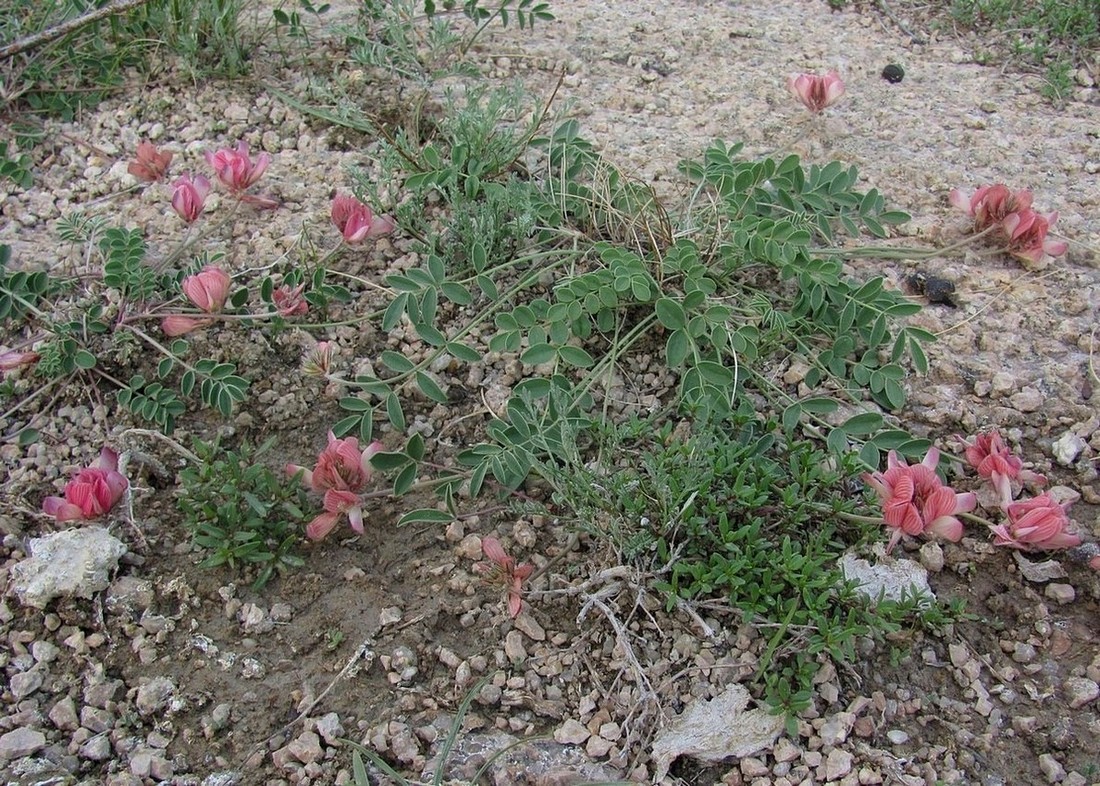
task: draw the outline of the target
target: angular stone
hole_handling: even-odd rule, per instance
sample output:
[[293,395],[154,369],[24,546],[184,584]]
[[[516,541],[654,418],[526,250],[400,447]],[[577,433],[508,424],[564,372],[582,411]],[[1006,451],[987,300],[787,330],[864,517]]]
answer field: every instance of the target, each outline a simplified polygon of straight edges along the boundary
[[75,703],[72,697],[66,696],[55,703],[53,707],[49,710],[48,716],[52,723],[59,729],[67,731],[75,731],[80,725],[79,719],[76,710]]
[[138,710],[143,716],[147,716],[164,708],[168,703],[176,689],[175,683],[166,677],[154,677],[142,684],[138,689],[135,702]]
[[553,736],[555,741],[562,744],[574,744],[578,745],[583,743],[591,736],[591,732],[582,724],[572,718],[567,720],[554,732]]
[[42,685],[44,681],[44,674],[42,670],[37,668],[29,671],[21,672],[13,675],[10,679],[9,687],[14,697],[18,700],[25,698],[39,689]]
[[1079,677],[1069,677],[1064,681],[1063,690],[1070,708],[1077,709],[1097,699],[1100,695],[1100,685],[1091,679]]
[[518,663],[527,659],[527,653],[523,644],[523,636],[521,632],[517,630],[511,630],[506,634],[504,642],[504,649],[505,655],[509,662],[513,663]]
[[45,735],[39,730],[28,728],[17,728],[0,736],[0,759],[15,759],[31,755],[45,746],[46,742]]
[[852,754],[846,751],[839,749],[833,749],[828,755],[825,761],[825,772],[826,780],[838,780],[844,777],[851,771],[853,760]]
[[105,734],[100,734],[92,737],[79,746],[78,753],[80,758],[91,761],[105,761],[111,758],[113,753],[109,737]]
[[316,723],[316,730],[327,745],[332,746],[339,745],[339,738],[343,736],[345,731],[340,721],[338,714],[334,712],[330,712],[318,719]]
[[308,764],[322,758],[323,752],[318,734],[308,731],[303,733],[293,740],[286,746],[289,754],[295,759],[303,764]]

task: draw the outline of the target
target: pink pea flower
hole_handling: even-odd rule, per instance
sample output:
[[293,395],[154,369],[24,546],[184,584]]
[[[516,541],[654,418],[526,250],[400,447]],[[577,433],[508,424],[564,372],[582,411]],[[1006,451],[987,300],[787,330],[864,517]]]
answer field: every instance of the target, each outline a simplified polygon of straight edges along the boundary
[[302,296],[305,285],[303,284],[292,289],[288,286],[282,285],[273,291],[272,296],[276,309],[280,316],[287,317],[305,314],[308,312],[308,303]]
[[1007,507],[1008,522],[991,527],[995,537],[994,544],[1029,551],[1071,548],[1082,544],[1080,536],[1068,531],[1069,521],[1065,511],[1069,504],[1062,505],[1054,501],[1048,491],[1036,497],[1011,504]]
[[218,179],[233,193],[240,196],[260,179],[273,158],[265,152],[258,155],[255,162],[251,159],[247,142],[240,140],[235,150],[224,148],[214,152],[206,152],[205,158],[214,171]]
[[368,238],[373,238],[391,233],[395,227],[393,219],[388,216],[375,216],[369,206],[350,195],[337,195],[333,200],[331,206],[331,217],[334,224],[342,234],[345,242],[349,244],[357,244]]
[[982,231],[1005,220],[1012,213],[1029,210],[1032,203],[1032,193],[1024,188],[1013,193],[1003,183],[984,186],[976,190],[972,196],[968,196],[957,188],[950,191],[949,200],[952,205],[966,212],[975,219],[975,230]]
[[136,178],[147,183],[156,182],[164,178],[173,157],[172,152],[160,152],[157,147],[148,141],[142,141],[137,145],[135,159],[128,164],[127,171]]
[[208,179],[200,175],[193,177],[189,175],[183,175],[174,182],[171,203],[176,213],[188,224],[194,223],[202,214],[206,197],[210,190],[210,184]]
[[1064,254],[1068,246],[1064,241],[1047,240],[1047,235],[1050,228],[1056,222],[1058,215],[1056,211],[1043,215],[1028,209],[1012,213],[1004,218],[1002,225],[1009,239],[1008,249],[1011,254],[1025,261],[1039,264],[1045,255],[1058,256]]
[[231,278],[226,272],[215,266],[207,266],[201,272],[184,278],[181,287],[184,293],[197,308],[208,313],[214,313],[221,310],[228,296],[231,283]]
[[111,509],[123,495],[129,485],[127,479],[117,471],[117,454],[108,447],[103,447],[99,458],[93,466],[80,470],[76,476],[65,485],[64,498],[53,496],[47,497],[43,502],[43,511],[60,522],[82,520],[97,518]]
[[864,473],[862,479],[877,492],[881,501],[886,525],[894,531],[886,549],[887,554],[891,551],[903,535],[915,536],[932,533],[951,541],[957,541],[962,537],[963,526],[956,514],[973,510],[978,502],[974,493],[958,493],[941,482],[935,471],[939,456],[939,451],[931,447],[920,465],[910,466],[893,451],[889,451],[887,472]]
[[286,465],[286,473],[292,477],[302,472],[302,482],[314,491],[324,495],[323,505],[325,512],[314,518],[307,527],[306,534],[312,540],[321,540],[331,531],[342,516],[346,515],[353,530],[360,534],[364,532],[362,502],[359,494],[366,489],[372,474],[370,459],[384,448],[377,440],[360,451],[356,437],[339,439],[330,431],[328,435],[328,445],[318,456],[317,462],[313,470],[291,464]]
[[522,608],[522,583],[532,575],[534,568],[531,564],[524,563],[517,565],[512,557],[506,554],[498,539],[486,536],[482,541],[482,550],[484,555],[493,564],[479,563],[474,566],[476,571],[485,576],[488,582],[502,586],[505,591],[510,615],[513,619],[518,616]]
[[845,85],[840,76],[833,70],[824,75],[805,73],[793,74],[788,77],[787,84],[788,90],[797,98],[812,112],[820,112],[840,99],[845,91]]
[[996,430],[974,436],[973,443],[965,442],[965,460],[983,477],[990,481],[1000,497],[1002,507],[1007,507],[1013,500],[1012,480],[1029,483],[1043,484],[1047,481],[1045,477],[1032,471],[1023,469],[1023,461],[1009,450]]
[[42,355],[36,352],[24,352],[12,350],[0,353],[0,372],[11,371],[25,366],[29,366],[33,365],[39,361]]
[[190,317],[182,315],[168,315],[161,321],[161,330],[167,335],[171,337],[176,337],[211,324],[212,320],[201,318]]

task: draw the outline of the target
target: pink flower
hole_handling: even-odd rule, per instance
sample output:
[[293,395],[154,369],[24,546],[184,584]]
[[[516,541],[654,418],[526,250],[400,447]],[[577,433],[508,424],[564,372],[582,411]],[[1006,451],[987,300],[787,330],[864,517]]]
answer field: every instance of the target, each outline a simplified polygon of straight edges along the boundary
[[273,291],[272,298],[280,316],[287,317],[308,313],[308,304],[302,296],[305,284],[292,289],[284,284]]
[[974,493],[958,493],[941,482],[935,471],[940,456],[936,448],[930,448],[921,464],[910,467],[891,450],[888,455],[888,467],[886,472],[864,473],[863,480],[876,490],[881,500],[886,525],[894,530],[886,549],[888,554],[903,535],[916,536],[931,532],[951,541],[957,541],[962,537],[963,526],[956,514],[973,510],[977,502]]
[[164,333],[171,337],[180,336],[207,325],[211,324],[212,320],[201,318],[197,318],[180,315],[168,315],[161,321],[161,328]]
[[207,178],[200,175],[193,178],[189,175],[183,175],[174,182],[171,203],[174,210],[186,223],[190,224],[197,220],[202,213],[206,197],[210,190],[210,184]]
[[965,456],[967,463],[981,475],[992,483],[1002,501],[1002,507],[1009,505],[1013,499],[1012,480],[1031,483],[1042,484],[1046,482],[1045,477],[1034,472],[1023,469],[1023,461],[1012,453],[1005,445],[999,433],[994,430],[986,433],[976,435],[973,443],[965,442]]
[[150,183],[159,181],[165,176],[174,155],[170,152],[161,152],[151,143],[147,141],[141,141],[137,147],[135,159],[128,164],[127,171],[139,180]]
[[214,313],[221,310],[228,296],[231,279],[227,273],[215,266],[207,266],[201,272],[184,278],[181,287],[184,293],[197,308],[208,313]]
[[806,106],[812,112],[820,112],[837,101],[845,91],[845,85],[840,76],[833,70],[824,75],[804,73],[789,75],[787,82],[788,90]]
[[36,352],[24,352],[11,350],[0,353],[0,372],[10,371],[37,363],[42,356]]
[[95,465],[79,471],[77,475],[64,486],[64,498],[49,496],[43,502],[43,511],[60,522],[95,518],[109,511],[123,495],[128,486],[128,480],[117,471],[117,454],[109,448],[104,447]]
[[303,373],[309,376],[325,377],[330,373],[333,353],[332,342],[323,341],[317,343],[315,347],[306,354],[303,363]]
[[368,485],[372,472],[370,459],[384,448],[377,440],[360,451],[356,437],[339,439],[330,431],[328,435],[328,445],[318,456],[317,463],[312,471],[298,465],[286,464],[287,475],[294,476],[302,472],[302,482],[316,492],[325,494],[323,505],[325,512],[317,516],[307,527],[307,536],[313,540],[323,539],[333,528],[341,516],[347,515],[353,530],[360,534],[364,531],[362,501],[359,495]]
[[1002,225],[1009,239],[1008,249],[1011,254],[1021,259],[1037,264],[1043,259],[1044,255],[1059,256],[1067,251],[1067,244],[1062,241],[1047,240],[1047,233],[1058,217],[1057,211],[1042,215],[1028,209],[1012,213],[1004,218]]
[[261,178],[272,159],[268,153],[261,153],[254,162],[250,159],[248,143],[242,140],[238,144],[236,150],[223,148],[215,152],[207,152],[204,157],[213,169],[218,179],[233,193],[239,196]]
[[367,238],[377,237],[391,233],[395,227],[393,219],[387,216],[374,216],[371,208],[351,195],[338,195],[332,200],[331,211],[332,221],[342,234],[345,242],[349,244],[357,244]]
[[479,563],[475,566],[475,570],[485,576],[489,582],[500,585],[505,589],[510,617],[516,618],[522,609],[522,583],[533,574],[534,567],[527,563],[516,565],[515,560],[506,554],[498,539],[486,536],[482,541],[482,553],[494,564]]
[[1022,189],[1014,193],[1003,184],[994,184],[981,187],[969,197],[958,189],[951,190],[949,200],[952,205],[969,213],[975,220],[975,230],[981,231],[1000,223],[1009,215],[1018,211],[1029,210],[1032,203],[1032,195],[1030,191]]
[[1081,537],[1068,531],[1069,521],[1065,511],[1069,504],[1060,505],[1051,498],[1048,491],[1036,497],[1010,504],[1007,508],[1008,521],[991,528],[995,536],[994,544],[1024,550],[1049,550],[1070,548],[1080,545]]

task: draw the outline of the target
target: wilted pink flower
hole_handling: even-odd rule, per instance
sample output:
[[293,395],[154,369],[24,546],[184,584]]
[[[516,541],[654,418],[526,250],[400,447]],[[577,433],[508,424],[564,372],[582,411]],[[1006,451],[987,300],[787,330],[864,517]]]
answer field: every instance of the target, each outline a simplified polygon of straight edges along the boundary
[[333,528],[341,516],[346,514],[354,531],[360,533],[364,532],[362,502],[358,495],[365,489],[370,480],[372,471],[369,459],[384,448],[377,440],[360,451],[356,437],[339,439],[330,431],[328,435],[328,445],[318,456],[317,463],[312,471],[298,465],[286,464],[286,473],[292,477],[302,472],[302,481],[314,491],[325,495],[323,504],[325,511],[307,525],[306,535],[313,540],[323,539]]
[[231,278],[226,272],[215,266],[207,266],[201,272],[184,278],[181,287],[184,293],[197,308],[208,313],[214,313],[221,310],[228,296],[231,283]]
[[1024,188],[1013,193],[1003,184],[994,184],[980,187],[972,196],[968,196],[957,188],[950,191],[949,200],[952,205],[966,212],[975,219],[975,230],[981,231],[1000,223],[1008,216],[1015,212],[1029,210],[1032,203],[1032,193]]
[[173,156],[172,152],[161,152],[150,142],[142,140],[137,147],[135,159],[128,164],[127,171],[139,180],[151,183],[161,180],[166,174]]
[[920,465],[910,466],[893,451],[888,453],[888,467],[886,472],[864,473],[863,480],[876,490],[881,500],[886,525],[894,530],[886,549],[888,554],[903,535],[915,536],[931,532],[951,541],[957,541],[962,537],[963,526],[956,514],[973,510],[977,502],[974,493],[958,493],[941,482],[935,471],[939,456],[938,450],[931,447]]
[[288,286],[282,285],[273,291],[272,298],[280,316],[287,317],[308,313],[308,304],[302,296],[305,285],[303,284],[292,289]]
[[308,352],[303,362],[303,373],[309,376],[326,376],[330,373],[333,353],[331,342],[323,341],[317,343],[315,347]]
[[64,498],[53,496],[47,497],[43,502],[43,511],[48,515],[54,516],[57,521],[70,521],[96,518],[111,509],[123,495],[128,486],[128,480],[117,471],[117,454],[109,448],[104,447],[97,462],[92,466],[79,471],[75,478],[69,481],[64,488]]
[[189,175],[183,175],[174,182],[171,203],[174,210],[186,223],[190,224],[197,220],[202,213],[206,197],[210,190],[210,183],[206,177],[199,175],[193,178]]
[[0,372],[14,370],[21,367],[33,365],[39,361],[41,357],[39,353],[35,352],[23,352],[14,350],[0,353]]
[[488,582],[501,585],[505,589],[510,617],[516,618],[522,609],[522,583],[533,574],[534,567],[526,563],[517,565],[512,557],[506,554],[498,539],[486,536],[482,541],[482,550],[484,555],[493,564],[479,563],[475,566],[475,570],[485,576]]
[[995,536],[994,545],[1001,545],[1023,550],[1050,550],[1076,547],[1081,544],[1081,537],[1068,531],[1069,521],[1065,511],[1068,506],[1059,504],[1051,498],[1048,491],[1036,497],[1011,504],[1007,507],[1008,522],[991,527]]
[[788,90],[806,106],[811,112],[820,112],[837,101],[845,91],[845,85],[840,76],[833,70],[824,75],[805,73],[793,74],[788,77],[787,84]]
[[174,337],[183,335],[199,328],[204,327],[212,322],[212,320],[201,318],[190,317],[182,315],[168,315],[161,321],[161,329],[167,336]]
[[1059,256],[1067,251],[1067,244],[1062,241],[1047,240],[1049,228],[1056,222],[1058,215],[1056,211],[1043,215],[1029,209],[1011,213],[1001,222],[1009,239],[1008,249],[1011,254],[1026,261],[1037,264],[1043,259],[1044,255]]
[[1042,484],[1046,482],[1045,477],[1032,471],[1023,469],[1023,461],[1009,450],[996,430],[976,435],[973,443],[965,442],[965,459],[982,477],[989,480],[997,491],[1003,508],[1012,502],[1013,496],[1011,481],[1016,480],[1023,482]]
[[395,227],[393,219],[387,216],[375,216],[369,206],[350,195],[338,195],[332,200],[331,211],[332,221],[342,234],[345,242],[349,244],[356,244],[369,237],[373,238],[391,233]]
[[236,150],[224,148],[214,152],[207,152],[204,157],[213,169],[218,179],[234,194],[240,195],[261,178],[272,159],[268,153],[260,153],[254,162],[250,157],[248,143],[242,140],[238,144]]

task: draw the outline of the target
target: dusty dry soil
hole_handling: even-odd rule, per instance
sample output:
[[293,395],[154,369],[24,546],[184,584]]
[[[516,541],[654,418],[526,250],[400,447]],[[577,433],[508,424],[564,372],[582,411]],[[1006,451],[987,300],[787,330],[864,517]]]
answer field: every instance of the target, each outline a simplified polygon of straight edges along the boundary
[[[8,593],[0,604],[0,773],[12,784],[350,784],[350,739],[364,742],[410,778],[428,780],[461,699],[484,676],[446,770],[451,779],[471,778],[490,753],[515,740],[533,739],[492,764],[484,782],[553,784],[654,778],[653,737],[686,707],[751,676],[767,637],[720,604],[670,613],[639,577],[550,518],[487,513],[449,526],[392,526],[401,509],[379,502],[361,538],[345,530],[304,550],[305,566],[256,593],[233,571],[200,569],[173,495],[182,459],[162,443],[141,435],[112,398],[78,382],[63,391],[37,445],[2,444],[1,580],[6,588],[31,539],[61,528],[40,513],[41,501],[108,442],[154,459],[132,464],[133,506],[109,528],[129,549],[104,591],[34,609]],[[982,42],[922,27],[928,40],[919,45],[883,15],[859,8],[831,14],[821,1],[566,0],[552,4],[558,19],[528,31],[491,29],[470,53],[490,80],[516,79],[545,96],[565,74],[556,100],[605,154],[671,198],[684,190],[675,165],[716,138],[745,141],[748,156],[791,148],[811,162],[845,161],[912,217],[903,243],[948,246],[968,231],[967,220],[948,207],[948,191],[998,181],[1033,190],[1037,207],[1060,212],[1056,230],[1071,243],[1067,254],[1038,271],[969,247],[922,263],[864,259],[855,275],[883,274],[899,288],[918,267],[956,282],[958,308],[932,305],[915,319],[938,336],[927,378],[912,378],[904,425],[940,441],[994,424],[1070,499],[1073,525],[1089,539],[1100,537],[1096,332],[1100,290],[1100,62],[1078,72],[1076,94],[1058,107],[1039,96],[1040,78],[975,63]],[[663,782],[703,784],[970,784],[1016,786],[1100,783],[1100,578],[1068,560],[1050,582],[1025,580],[1015,559],[978,535],[924,557],[939,597],[964,599],[971,616],[936,637],[913,633],[891,645],[867,642],[855,669],[822,668],[813,708],[771,747],[714,763],[681,756]],[[162,82],[114,99],[71,124],[56,123],[36,156],[36,185],[27,193],[0,182],[0,236],[20,268],[81,270],[82,261],[58,235],[58,219],[80,209],[144,230],[154,250],[179,237],[162,188],[134,191],[125,164],[139,139],[150,138],[176,153],[175,172],[202,168],[202,151],[244,139],[275,156],[263,185],[282,205],[271,213],[240,212],[216,238],[236,276],[294,258],[305,231],[326,249],[336,243],[326,216],[332,188],[350,189],[347,165],[371,166],[371,142],[302,115],[264,91],[263,82],[298,90],[303,79],[271,52],[256,57],[256,78],[233,84]],[[272,464],[311,462],[339,414],[331,389],[299,373],[300,354],[313,340],[292,329],[270,340],[258,332],[210,333],[205,350],[265,371],[245,407],[228,423],[192,413],[174,437],[279,438]],[[410,416],[442,464],[488,418],[477,388],[508,388],[518,365],[503,358],[478,380],[461,370],[448,384],[475,392],[446,408],[422,399]],[[523,614],[515,622],[471,569],[487,533],[538,564],[575,550],[537,580]],[[814,123],[784,89],[788,72],[836,68],[848,82],[846,98]],[[402,332],[384,335],[369,323],[313,332],[338,344],[338,361],[353,370],[385,348],[407,350]],[[371,281],[416,263],[399,232],[340,258],[338,267]],[[353,75],[380,105],[400,100],[376,74]],[[381,300],[361,285],[345,317],[368,312]],[[349,69],[336,42],[320,47],[335,73]],[[879,76],[889,62],[904,66],[905,80],[892,84]],[[1053,447],[1069,435],[1079,438],[1072,457]],[[23,421],[0,421],[6,435]]]

